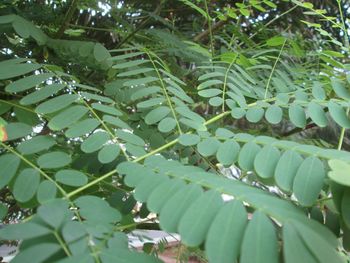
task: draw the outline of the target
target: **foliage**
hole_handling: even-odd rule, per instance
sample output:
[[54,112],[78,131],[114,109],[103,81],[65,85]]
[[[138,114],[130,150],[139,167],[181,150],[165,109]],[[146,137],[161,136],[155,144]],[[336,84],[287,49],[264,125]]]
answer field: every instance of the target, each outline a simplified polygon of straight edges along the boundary
[[[342,13],[348,7],[338,0],[335,8],[339,17],[331,17],[327,10],[335,10],[333,5],[323,7],[300,1],[243,1],[232,6],[226,1],[189,1],[149,3],[131,1],[116,8],[117,2],[72,1],[66,10],[64,5],[48,2],[45,6],[47,13],[67,11],[60,26],[46,17],[47,24],[42,23],[29,12],[37,3],[28,2],[24,5],[10,1],[1,5],[0,29],[4,32],[6,47],[1,50],[0,75],[0,136],[1,140],[0,173],[1,202],[0,216],[4,223],[13,223],[0,230],[1,240],[20,240],[20,251],[12,262],[71,262],[161,262],[154,250],[146,247],[142,253],[128,247],[127,233],[135,229],[154,228],[180,234],[182,244],[205,262],[349,262],[350,238],[350,156],[346,130],[350,128],[349,109],[350,91],[348,22]],[[73,18],[77,10],[107,12],[108,16],[102,15],[88,27]],[[99,43],[100,37],[86,32],[95,29],[118,38],[117,44],[110,40]],[[282,27],[294,10],[299,13],[298,24],[288,29]],[[334,128],[336,135],[325,142],[309,131],[326,132]],[[184,12],[171,11],[168,18],[161,12],[181,8]],[[118,10],[101,11],[103,3]],[[263,15],[280,14],[266,22]],[[268,28],[280,19],[280,27]],[[135,17],[146,14],[146,18],[133,20],[133,13]],[[8,11],[12,3],[17,14]],[[310,42],[305,35],[310,34],[314,39]],[[202,22],[206,29],[198,32]],[[147,12],[150,5],[155,12]]]

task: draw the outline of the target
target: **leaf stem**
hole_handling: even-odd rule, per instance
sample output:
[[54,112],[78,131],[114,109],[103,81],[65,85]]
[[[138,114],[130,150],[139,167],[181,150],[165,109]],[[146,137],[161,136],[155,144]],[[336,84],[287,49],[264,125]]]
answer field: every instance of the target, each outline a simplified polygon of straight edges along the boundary
[[[100,123],[103,127],[110,135],[112,137],[113,141],[117,143],[123,154],[128,161],[130,160],[130,158],[127,154],[125,150],[122,146],[118,139],[117,138],[111,131],[105,123],[98,115],[92,107],[83,99],[82,99],[84,104],[94,116]],[[76,92],[77,91],[72,90],[72,92],[78,95]]]
[[72,256],[68,248],[62,239],[57,232],[57,231],[52,232],[54,233],[54,235],[59,243],[66,254],[66,255],[70,257],[71,256]]
[[[346,128],[344,126],[341,130],[340,136],[339,138],[337,150],[341,150],[342,149],[342,145],[344,140]],[[347,108],[346,115],[347,116],[348,116],[350,108]]]
[[182,131],[178,120],[174,109],[170,98],[168,94],[163,80],[158,69],[155,64],[155,63],[150,53],[146,49],[147,56],[149,57],[150,61],[151,62],[154,69],[155,70],[162,88],[164,96],[165,96],[168,104],[171,110],[173,116],[176,122],[176,123],[178,130],[179,133],[182,134]]
[[209,10],[207,0],[204,0],[205,7],[206,11],[206,15],[208,23],[209,34],[210,40],[210,46],[212,57],[213,59],[214,57],[214,44],[212,28],[211,18],[209,14]]
[[235,57],[232,61],[229,65],[229,66],[226,71],[224,79],[223,89],[222,100],[222,112],[226,111],[225,110],[225,98],[227,86],[227,81],[229,72],[231,68],[235,62],[238,56],[237,53]]
[[281,48],[277,58],[275,62],[267,82],[265,90],[264,99],[268,98],[267,97],[268,89],[273,75],[277,64],[278,63],[283,50],[286,43],[287,39],[285,39],[283,44]]
[[32,113],[36,113],[35,114],[37,113],[33,110],[29,108],[16,104],[6,100],[0,99],[0,102],[10,105],[14,107],[16,107]]

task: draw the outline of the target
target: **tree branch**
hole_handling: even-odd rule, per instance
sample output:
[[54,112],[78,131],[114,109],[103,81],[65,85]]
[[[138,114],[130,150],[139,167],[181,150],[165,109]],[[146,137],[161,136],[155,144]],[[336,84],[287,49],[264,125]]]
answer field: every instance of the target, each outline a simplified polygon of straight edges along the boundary
[[69,24],[71,20],[75,10],[76,10],[77,6],[79,0],[72,0],[71,4],[66,15],[64,19],[64,21],[58,31],[56,36],[57,38],[61,38],[63,36],[64,32],[69,25]]
[[[209,38],[208,37],[210,33],[210,29],[208,27],[208,29],[202,32],[195,36],[193,40],[196,42],[201,41],[203,39]],[[216,23],[212,26],[212,30],[213,32],[219,29],[225,25],[228,21],[229,20],[220,20],[220,21]]]

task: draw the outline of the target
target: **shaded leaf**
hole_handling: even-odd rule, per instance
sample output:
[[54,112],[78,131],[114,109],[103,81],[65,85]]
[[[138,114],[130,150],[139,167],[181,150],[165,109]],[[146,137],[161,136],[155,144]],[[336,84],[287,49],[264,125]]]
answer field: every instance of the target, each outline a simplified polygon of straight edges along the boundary
[[294,180],[293,187],[293,191],[300,204],[304,206],[312,206],[317,199],[323,185],[323,181],[325,177],[325,172],[323,164],[317,157],[310,156],[303,161],[298,170]]
[[70,156],[66,153],[58,151],[54,151],[54,152],[47,153],[40,156],[37,160],[38,165],[42,168],[51,169],[53,169],[63,167],[69,164],[72,160]]

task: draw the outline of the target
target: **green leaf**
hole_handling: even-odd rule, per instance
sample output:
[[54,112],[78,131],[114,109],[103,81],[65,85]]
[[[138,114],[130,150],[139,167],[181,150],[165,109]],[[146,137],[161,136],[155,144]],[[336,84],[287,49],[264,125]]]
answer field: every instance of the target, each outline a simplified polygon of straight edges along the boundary
[[213,97],[209,99],[209,104],[214,107],[217,107],[223,104],[223,101],[221,97]]
[[147,154],[147,153],[144,148],[144,145],[143,147],[138,145],[132,144],[134,143],[127,142],[125,145],[125,147],[128,153],[129,153],[133,156],[138,157],[140,157],[146,154]]
[[294,179],[297,173],[298,169],[301,164],[303,160],[303,159],[300,154],[292,150],[287,150],[289,151],[284,152],[278,162],[275,171],[275,175],[274,173],[276,183],[281,189],[287,192],[292,192],[293,184]]
[[3,15],[1,16],[0,17],[0,24],[4,24],[11,23],[16,19],[16,15]]
[[87,138],[81,145],[80,147],[82,151],[86,153],[91,153],[100,150],[107,141],[110,140],[110,136],[107,132],[101,131],[94,133]]
[[157,123],[166,117],[170,112],[170,108],[165,106],[161,106],[152,110],[145,116],[145,120],[146,124],[151,125]]
[[258,107],[253,107],[255,108],[249,108],[246,113],[246,119],[250,122],[255,123],[259,122],[262,118],[264,114],[264,110],[263,109]]
[[120,128],[131,130],[130,126],[127,123],[116,117],[107,115],[104,115],[103,117],[103,121],[105,122],[113,125]]
[[[189,246],[197,246],[201,244],[204,240],[207,234],[208,229],[215,217],[217,213],[223,205],[223,201],[220,194],[216,190],[211,190],[206,192],[202,195],[197,200],[192,203],[183,215],[179,223],[178,229],[181,239],[183,243]],[[202,209],[205,205],[206,209]]]
[[52,231],[44,225],[40,225],[33,222],[24,222],[26,223],[9,224],[4,227],[5,228],[0,229],[0,236],[2,240],[13,240],[28,239],[37,237],[45,235],[50,233]]
[[261,212],[257,211],[253,213],[253,217],[248,224],[247,228],[245,232],[242,244],[240,260],[241,263],[246,263],[267,262],[271,263],[278,262],[278,246],[275,228],[274,227],[270,219],[264,214]]
[[242,241],[247,221],[248,216],[242,203],[234,200],[225,204],[220,210],[217,214],[212,223],[208,231],[205,246],[206,252],[209,262],[218,263],[227,263],[236,262],[239,254]]
[[[223,81],[216,79],[213,79],[206,81],[202,83],[198,86],[198,90],[202,90],[211,86],[218,85],[222,85],[223,83]],[[210,72],[216,76],[213,77],[217,77],[224,76],[219,73],[215,72]],[[203,80],[203,76],[204,78],[206,74],[204,75],[203,75],[197,80]],[[209,72],[208,74],[210,74]]]
[[198,144],[200,141],[200,137],[198,135],[194,134],[183,134],[179,136],[179,143],[184,146],[189,146]]
[[[137,75],[149,72],[155,70],[152,68],[141,68],[133,70],[123,72],[118,74],[118,77],[128,77]],[[138,98],[132,96],[132,99],[135,100]],[[160,91],[160,88],[157,87],[157,91]],[[146,92],[146,94],[151,94],[147,92]],[[146,96],[144,95],[140,96],[142,97]],[[137,96],[139,95],[135,95],[139,98],[141,98]],[[145,91],[147,88],[143,90]],[[133,96],[135,94],[134,92]],[[151,88],[150,86],[149,88]],[[155,86],[154,88],[156,88]]]
[[0,173],[0,189],[4,188],[5,186],[9,184],[9,183],[15,175],[19,166],[20,162],[20,158],[15,155],[11,154],[2,154],[0,157],[0,168],[1,166]]
[[114,102],[111,98],[103,96],[98,95],[93,93],[85,92],[81,92],[80,95],[85,98],[89,100],[94,100],[100,102],[104,102],[106,103],[113,104]]
[[158,123],[158,129],[160,132],[167,133],[173,130],[176,126],[176,121],[175,119],[170,117],[167,117],[163,119]]
[[98,197],[94,196],[85,195],[76,199],[75,203],[79,207],[79,211],[82,217],[89,222],[97,224],[113,223],[117,222],[121,220],[121,215],[119,211],[109,206],[109,204],[104,200]]
[[269,46],[278,46],[283,45],[283,44],[286,40],[286,38],[281,36],[276,36],[274,37],[273,37],[267,40],[266,43]]
[[349,206],[350,200],[350,190],[348,189],[346,189],[343,195],[341,205],[341,216],[344,222],[348,229],[349,227],[350,229],[350,204]]
[[148,77],[141,78],[137,78],[135,79],[129,80],[123,83],[124,86],[132,87],[135,86],[143,86],[153,82],[158,81],[158,78],[150,76]]
[[65,222],[62,228],[62,235],[64,239],[69,245],[70,251],[74,254],[79,254],[86,251],[87,248],[88,250],[88,245],[85,240],[86,240],[87,236],[87,230],[83,223],[76,221],[70,221],[70,220]]
[[15,115],[18,121],[29,125],[32,126],[36,126],[41,123],[41,121],[36,113],[26,110],[22,108],[18,107],[15,106],[13,109]]
[[200,124],[205,122],[205,119],[198,114],[192,111],[187,107],[181,106],[183,107],[177,107],[175,108],[176,112],[177,112],[182,116],[189,119],[194,122],[200,123]]
[[312,95],[318,100],[325,100],[326,98],[326,94],[324,89],[321,83],[319,82],[314,82],[312,89]]
[[142,146],[146,145],[145,144],[144,140],[138,136],[132,133],[123,131],[121,130],[117,130],[117,136],[121,139],[127,142],[129,142],[135,145]]
[[248,17],[250,16],[250,11],[249,10],[244,8],[240,8],[239,10],[242,15]]
[[106,105],[99,103],[92,103],[92,107],[97,110],[105,113],[117,116],[121,116],[123,115],[122,112],[121,112],[115,108],[116,107]]
[[83,173],[79,171],[73,170],[60,170],[55,174],[55,178],[57,182],[67,185],[77,187],[87,184],[88,180],[87,176]]
[[240,146],[236,141],[230,140],[228,140],[223,143],[222,143],[218,149],[216,156],[219,162],[224,165],[227,166],[231,165],[237,160],[238,154],[240,150]]
[[13,187],[13,194],[16,200],[23,203],[28,201],[36,194],[40,181],[40,175],[38,171],[34,169],[30,168],[25,168],[27,169],[22,170],[17,177]]
[[120,148],[118,144],[109,144],[109,145],[102,146],[104,147],[99,151],[98,156],[98,160],[102,163],[104,164],[109,163],[113,161],[117,158],[120,153]]
[[181,123],[190,128],[194,129],[198,132],[200,132],[207,131],[207,130],[206,126],[202,123],[196,121],[196,120],[184,118],[180,118],[179,121]]
[[342,127],[346,128],[350,128],[350,121],[348,116],[345,110],[340,105],[333,101],[329,101],[328,104],[328,106],[329,112],[334,121]]
[[42,103],[36,107],[35,111],[40,114],[47,114],[55,112],[63,109],[67,107],[77,100],[79,98],[78,95],[74,94],[65,94],[46,101]]
[[332,171],[329,172],[328,175],[330,179],[339,184],[350,187],[350,166],[349,164],[345,162],[340,160],[334,159],[335,160],[330,160],[328,163]]
[[30,28],[30,23],[24,19],[20,17],[15,17],[17,18],[13,21],[12,25],[14,29],[19,36],[23,38],[28,38],[30,35],[29,26]]
[[168,177],[159,176],[155,176],[157,175],[152,172],[148,173],[144,173],[144,179],[145,177],[148,179],[141,180],[137,185],[135,191],[134,196],[137,201],[144,202],[146,201],[156,186],[170,179],[166,178]]
[[20,100],[20,104],[25,105],[29,105],[34,104],[46,99],[55,94],[59,91],[66,87],[66,85],[64,84],[55,83],[53,84],[44,86],[34,92],[27,95]]
[[57,263],[94,263],[95,261],[93,255],[89,254],[77,254],[70,257],[67,257],[58,261],[55,262]]
[[276,105],[273,105],[268,107],[265,113],[265,117],[268,122],[272,124],[277,124],[281,122],[283,116],[283,112],[281,108],[280,107]]
[[29,63],[17,63],[13,61],[15,60],[8,60],[0,62],[0,80],[10,79],[11,78],[15,77],[20,76],[38,69],[41,68],[41,64]]
[[36,244],[29,247],[28,247],[15,256],[15,258],[10,262],[16,263],[20,263],[27,262],[28,259],[30,259],[31,263],[39,263],[44,262],[61,249],[61,247],[59,244],[51,243],[42,243],[40,244]]
[[132,68],[149,62],[149,60],[145,60],[146,59],[142,60],[138,60],[130,61],[114,65],[114,66],[111,67],[114,69],[119,69]]
[[173,195],[164,205],[160,212],[159,221],[160,219],[160,225],[163,230],[170,232],[176,232],[178,224],[186,210],[188,209],[189,205],[199,198],[202,195],[203,191],[201,187],[194,184],[192,184],[187,186],[180,191]]
[[211,156],[215,154],[217,151],[220,145],[220,142],[215,138],[206,138],[197,144],[197,149],[199,153],[205,157]]
[[54,228],[55,229],[57,229],[61,227],[63,222],[68,219],[71,215],[68,202],[66,200],[58,199],[54,199],[42,205],[37,209],[37,213],[40,218],[47,224]]
[[32,133],[32,127],[26,124],[22,123],[10,123],[5,126],[5,129],[7,133],[7,141],[15,140],[26,136]]
[[284,243],[283,245],[284,259],[286,263],[293,263],[297,262],[304,263],[316,263],[318,262],[314,256],[311,252],[305,245],[301,237],[296,230],[292,223],[287,223],[283,225],[283,237]]
[[54,76],[54,74],[52,73],[42,73],[42,74],[27,76],[29,77],[22,78],[13,82],[6,86],[5,90],[8,92],[12,93],[16,93],[25,91],[34,87]]
[[166,100],[165,99],[164,97],[163,97],[159,97],[161,98],[152,98],[141,102],[137,104],[137,108],[141,109],[153,107],[159,105]]
[[188,96],[181,88],[177,88],[169,86],[168,88],[167,86],[167,90],[171,93],[178,97],[180,99],[188,103],[194,103],[194,102],[191,97]]
[[280,153],[278,149],[276,147],[269,145],[267,145],[263,147],[263,148],[256,156],[254,162],[254,168],[258,175],[259,176],[263,178],[270,178],[274,176],[274,172],[280,157]]
[[142,165],[137,163],[129,162],[123,162],[117,166],[117,169],[118,173],[122,174],[127,175],[124,180],[126,185],[131,187],[135,187],[139,181],[140,180],[139,175],[147,172],[147,174],[150,170],[146,168]]
[[113,61],[124,60],[129,58],[133,58],[137,56],[143,55],[145,53],[141,51],[142,52],[136,52],[126,53],[124,54],[111,57],[110,60]]
[[147,202],[147,206],[150,211],[154,212],[159,213],[167,201],[176,193],[182,189],[185,185],[184,181],[177,179],[171,179],[173,180],[169,180],[165,181],[157,186],[149,196]]
[[111,57],[109,52],[108,51],[104,46],[99,43],[96,43],[94,47],[93,53],[95,58],[98,62],[101,62]]
[[291,121],[296,127],[303,128],[306,126],[306,118],[304,109],[298,104],[297,103],[293,103],[289,108],[289,117]]
[[331,78],[331,81],[332,87],[338,97],[345,99],[350,100],[350,91],[345,87],[343,82],[338,79],[334,78]]
[[256,143],[252,142],[247,142],[242,148],[239,154],[238,161],[239,166],[243,169],[249,171],[253,170],[255,157],[260,150],[261,148]]
[[206,19],[212,19],[208,16],[210,15],[204,10],[190,1],[188,0],[179,0],[182,2],[198,12],[199,13]]
[[208,98],[216,96],[222,93],[223,92],[219,89],[207,89],[203,90],[200,90],[198,93],[198,95],[204,97]]
[[40,152],[46,150],[50,149],[52,146],[56,144],[56,142],[52,137],[39,135],[39,136],[34,137],[29,140],[23,142],[19,144],[17,148],[19,152],[20,152],[24,155],[28,155]]
[[336,248],[331,246],[330,245],[327,240],[325,240],[321,234],[304,224],[300,222],[295,221],[293,223],[296,229],[306,245],[314,256],[318,259],[317,262],[323,263],[332,262],[339,263],[344,262]]
[[97,119],[87,118],[71,126],[65,133],[65,135],[69,138],[79,137],[90,133],[97,128],[100,124],[100,123]]
[[327,126],[328,122],[327,118],[322,107],[318,104],[312,101],[312,102],[309,103],[308,108],[307,110],[310,117],[315,123],[316,125],[320,127],[324,127]]
[[78,105],[77,106],[73,106],[61,112],[50,120],[48,124],[49,128],[54,131],[58,131],[66,128],[80,120],[88,111],[88,108]]
[[159,92],[161,92],[161,88],[157,86],[150,86],[152,87],[148,87],[140,89],[135,92],[131,95],[131,99],[133,100],[137,100],[150,95],[155,94]]
[[55,198],[57,193],[57,188],[55,184],[51,181],[47,180],[45,180],[40,183],[36,193],[38,202],[42,204]]
[[38,165],[42,168],[47,169],[53,169],[63,167],[69,164],[72,160],[70,156],[66,153],[59,151],[52,151],[54,152],[47,153],[40,156],[37,160]]
[[128,262],[137,263],[160,263],[164,262],[154,256],[145,254],[146,253],[140,253],[122,248],[109,248],[111,249],[103,250],[101,253],[101,258],[103,263],[116,263],[114,262],[123,263],[130,263]]
[[317,157],[311,156],[303,161],[298,170],[294,180],[293,187],[293,191],[299,203],[304,206],[312,206],[315,201],[316,201],[321,190],[323,185],[325,176],[325,172],[323,164]]
[[227,139],[234,137],[235,134],[230,130],[225,128],[218,128],[217,130],[216,128],[215,135],[217,137],[219,137]]
[[233,108],[231,112],[231,116],[236,119],[240,119],[245,116],[246,112],[244,109],[240,108]]

